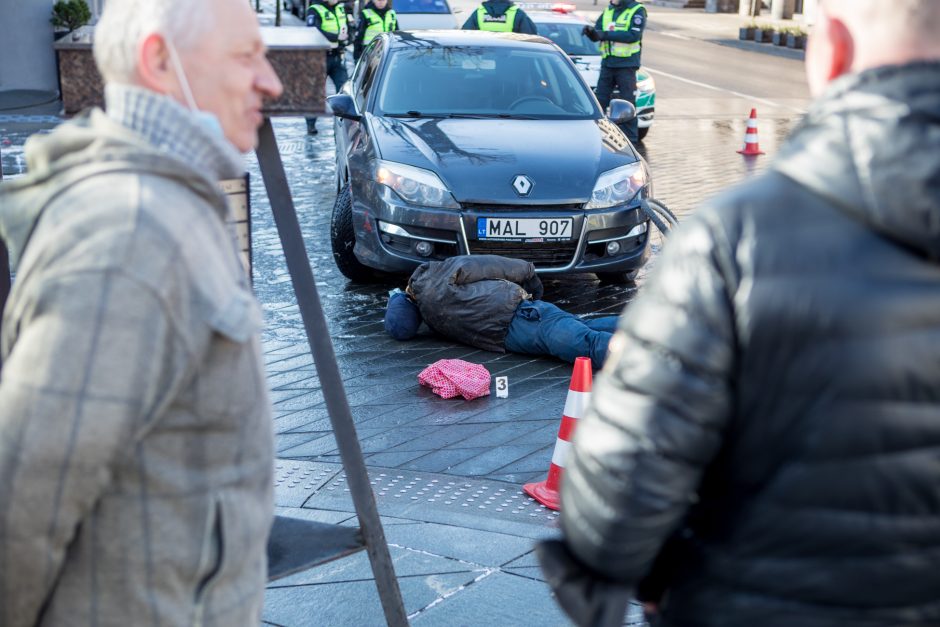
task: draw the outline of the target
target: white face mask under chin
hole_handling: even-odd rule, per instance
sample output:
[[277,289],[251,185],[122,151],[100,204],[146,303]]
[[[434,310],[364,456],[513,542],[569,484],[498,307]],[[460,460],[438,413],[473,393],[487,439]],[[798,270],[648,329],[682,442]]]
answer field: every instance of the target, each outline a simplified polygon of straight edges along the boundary
[[215,115],[206,111],[200,110],[196,104],[191,91],[190,86],[175,48],[172,42],[167,37],[165,41],[169,55],[171,65],[183,92],[187,105],[200,127],[207,131],[210,135],[215,136],[223,140],[227,141],[221,124]]

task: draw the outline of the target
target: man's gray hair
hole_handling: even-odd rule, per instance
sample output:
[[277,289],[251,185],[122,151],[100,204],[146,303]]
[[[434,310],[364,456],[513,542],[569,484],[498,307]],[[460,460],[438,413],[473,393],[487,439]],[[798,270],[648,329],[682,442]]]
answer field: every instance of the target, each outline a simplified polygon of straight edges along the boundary
[[211,11],[216,3],[206,0],[108,0],[95,30],[94,55],[99,71],[106,82],[129,84],[135,82],[137,54],[141,42],[150,34],[159,33],[171,40],[176,49],[182,51],[190,48],[211,25]]

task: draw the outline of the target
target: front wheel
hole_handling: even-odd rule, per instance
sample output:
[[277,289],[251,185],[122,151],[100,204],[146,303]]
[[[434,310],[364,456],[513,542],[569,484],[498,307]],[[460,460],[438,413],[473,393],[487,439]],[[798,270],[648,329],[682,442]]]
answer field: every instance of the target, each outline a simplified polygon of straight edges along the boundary
[[370,268],[359,262],[354,253],[355,241],[355,234],[352,216],[352,203],[350,190],[348,184],[342,188],[335,201],[331,221],[331,242],[333,257],[337,267],[344,276],[354,282],[367,282],[375,278],[373,272]]
[[639,269],[626,272],[598,272],[597,275],[601,282],[621,285],[634,283],[639,273]]
[[649,131],[651,127],[639,127],[638,130],[638,139],[639,141],[643,141],[649,132]]

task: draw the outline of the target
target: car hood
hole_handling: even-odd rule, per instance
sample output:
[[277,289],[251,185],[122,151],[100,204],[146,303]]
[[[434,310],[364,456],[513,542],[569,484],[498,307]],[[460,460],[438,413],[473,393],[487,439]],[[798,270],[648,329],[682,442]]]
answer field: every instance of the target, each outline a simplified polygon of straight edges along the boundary
[[[379,154],[385,160],[407,164],[436,172],[461,203],[532,204],[555,204],[582,203],[589,200],[598,176],[603,172],[639,160],[620,131],[609,120],[500,120],[478,119],[404,119],[369,116]],[[520,174],[528,177],[534,184],[528,196],[520,197],[512,186],[513,179]]]

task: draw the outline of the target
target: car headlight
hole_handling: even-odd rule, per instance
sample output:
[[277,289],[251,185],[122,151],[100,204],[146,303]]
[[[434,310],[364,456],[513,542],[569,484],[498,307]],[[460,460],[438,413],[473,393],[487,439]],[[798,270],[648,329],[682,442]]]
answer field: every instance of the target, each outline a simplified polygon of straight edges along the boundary
[[585,208],[589,209],[606,208],[628,202],[649,183],[649,176],[647,168],[642,161],[634,163],[611,170],[600,175],[593,191],[591,200]]
[[649,76],[642,80],[637,83],[637,87],[638,91],[642,92],[647,93],[655,91],[655,82],[652,77],[653,76]]
[[393,162],[377,160],[374,170],[374,179],[377,183],[387,186],[407,202],[417,205],[431,207],[458,208],[460,207],[449,190],[435,173],[421,168]]

